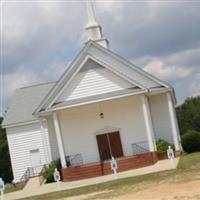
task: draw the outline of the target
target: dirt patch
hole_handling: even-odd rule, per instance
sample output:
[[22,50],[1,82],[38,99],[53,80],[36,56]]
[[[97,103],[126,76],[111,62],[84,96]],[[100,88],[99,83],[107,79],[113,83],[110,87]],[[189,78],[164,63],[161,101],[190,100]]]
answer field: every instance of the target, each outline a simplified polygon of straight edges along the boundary
[[91,193],[86,195],[81,195],[74,197],[63,198],[62,200],[90,200],[94,199],[103,200],[151,200],[200,200],[200,180],[195,180],[197,181],[193,181],[178,183],[171,183],[173,184],[168,183],[164,183],[157,185],[146,185],[145,188],[137,192],[135,191],[129,191],[128,194],[113,198],[108,198],[106,197],[102,198],[98,198],[98,196],[101,197],[106,193],[110,191],[104,191]]
[[69,197],[61,199],[58,200],[87,200],[89,197],[89,199],[93,197],[94,196],[100,195],[108,191],[100,191],[102,192],[97,192],[91,193],[84,195],[78,195],[73,197]]
[[116,198],[113,199],[118,200],[200,200],[200,182],[199,180],[197,181],[192,181],[184,183],[176,183],[168,184],[170,183],[154,186],[150,186],[147,188],[138,192],[129,193],[129,194]]

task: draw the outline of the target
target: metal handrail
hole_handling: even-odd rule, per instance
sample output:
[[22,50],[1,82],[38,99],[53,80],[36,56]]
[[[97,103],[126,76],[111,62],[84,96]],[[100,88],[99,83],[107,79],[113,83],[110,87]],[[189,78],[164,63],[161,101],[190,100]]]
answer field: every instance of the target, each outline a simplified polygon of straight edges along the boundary
[[133,155],[136,155],[144,153],[150,152],[149,148],[148,147],[148,142],[146,141],[141,141],[137,143],[133,143],[132,146]]
[[[29,167],[27,169],[21,178],[20,181],[22,184],[22,186],[23,188],[31,177],[40,176],[44,173],[44,170],[46,170],[46,165],[39,165],[41,166]],[[41,185],[44,179],[42,180],[41,178],[40,182],[40,186]],[[39,169],[38,171],[36,170]]]
[[30,167],[29,166],[30,176],[31,177],[39,176],[40,175],[42,170],[44,166],[45,165],[38,165],[40,166]]
[[83,162],[82,155],[80,154],[73,154],[75,155],[70,155],[66,156],[66,160],[67,160],[69,166],[77,166],[83,164]]
[[29,168],[27,168],[27,169],[21,178],[20,181],[22,183],[25,185],[28,180],[29,180],[30,174]]
[[69,159],[72,161],[75,160],[79,155],[80,157],[80,154],[76,154],[71,156],[73,157]]
[[43,175],[43,174],[46,170],[47,169],[47,165],[43,165],[43,167],[40,173],[39,178],[39,182],[41,186],[42,184],[43,183],[45,179]]

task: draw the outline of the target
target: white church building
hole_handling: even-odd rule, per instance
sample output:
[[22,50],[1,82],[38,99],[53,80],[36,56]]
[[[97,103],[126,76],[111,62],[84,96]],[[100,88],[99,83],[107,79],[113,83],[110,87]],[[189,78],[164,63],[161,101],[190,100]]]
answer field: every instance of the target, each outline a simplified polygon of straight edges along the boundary
[[176,103],[176,97],[172,86],[148,73],[126,60],[109,49],[109,42],[103,37],[101,26],[96,22],[92,3],[87,1],[87,5],[88,23],[86,27],[86,31],[88,39],[83,48],[57,82],[30,86],[16,90],[3,122],[3,127],[6,128],[13,173],[14,177],[14,182],[21,182],[31,170],[33,175],[41,173],[42,166],[47,165],[53,160],[60,159],[62,167],[62,175],[64,181],[70,181],[99,176],[112,173],[110,166],[110,160],[112,156],[116,159],[118,166],[117,172],[152,165],[157,162],[156,141],[161,138],[174,145],[177,153],[181,150],[179,131],[174,107]]

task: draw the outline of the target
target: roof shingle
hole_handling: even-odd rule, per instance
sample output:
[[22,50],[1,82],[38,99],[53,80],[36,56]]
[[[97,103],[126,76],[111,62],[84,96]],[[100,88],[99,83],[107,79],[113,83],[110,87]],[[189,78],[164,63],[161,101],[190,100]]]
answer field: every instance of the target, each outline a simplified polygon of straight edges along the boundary
[[45,83],[47,84],[33,85],[35,86],[26,87],[16,90],[13,97],[9,108],[7,112],[3,121],[3,126],[7,126],[13,124],[21,123],[29,121],[37,120],[32,114],[37,107],[45,96],[46,96],[49,91],[54,85],[56,83]]

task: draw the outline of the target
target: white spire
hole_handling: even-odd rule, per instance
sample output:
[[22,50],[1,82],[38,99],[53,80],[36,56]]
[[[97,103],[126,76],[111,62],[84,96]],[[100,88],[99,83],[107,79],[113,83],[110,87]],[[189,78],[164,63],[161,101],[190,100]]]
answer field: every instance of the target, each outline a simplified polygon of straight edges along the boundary
[[94,11],[94,8],[91,0],[86,0],[87,15],[88,19],[88,23],[86,27],[94,26],[98,26],[98,22],[97,24]]
[[85,28],[87,32],[87,41],[91,40],[94,41],[99,44],[106,48],[108,48],[108,41],[104,38],[103,38],[101,26],[97,23],[95,16],[95,14],[92,0],[86,0],[87,17],[88,21],[86,28]]

